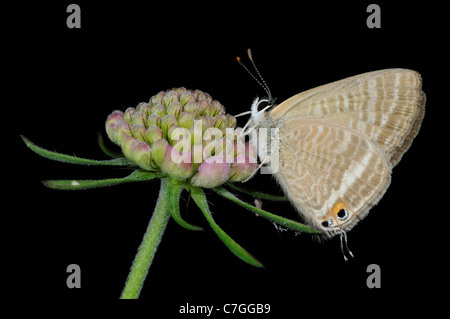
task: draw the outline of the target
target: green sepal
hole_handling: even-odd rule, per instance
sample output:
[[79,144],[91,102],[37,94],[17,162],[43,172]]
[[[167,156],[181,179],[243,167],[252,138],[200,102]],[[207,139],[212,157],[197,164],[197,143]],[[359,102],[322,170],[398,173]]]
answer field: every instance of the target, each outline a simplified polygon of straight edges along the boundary
[[145,171],[137,170],[129,175],[123,178],[119,178],[96,180],[48,180],[41,182],[46,186],[53,189],[62,190],[81,190],[97,188],[112,186],[120,184],[132,182],[147,181],[157,178],[160,178],[165,176],[164,174]]
[[260,199],[268,200],[273,201],[288,201],[288,198],[285,196],[274,195],[256,191],[249,190],[241,187],[239,186],[235,183],[227,183],[226,185],[235,190],[240,192],[254,197]]
[[181,226],[189,230],[193,230],[197,231],[199,230],[203,230],[203,228],[191,224],[183,220],[181,216],[179,206],[180,196],[183,189],[183,183],[170,178],[168,186],[168,205],[170,213],[174,220]]
[[121,153],[108,149],[104,143],[103,137],[101,133],[98,133],[97,140],[99,147],[105,155],[106,155],[113,158],[123,158],[123,154],[121,154]]
[[120,158],[108,160],[95,160],[82,158],[59,153],[50,151],[42,148],[34,144],[30,140],[23,136],[21,136],[22,139],[27,146],[33,151],[39,155],[52,160],[73,164],[86,165],[92,165],[115,166],[136,166],[133,162],[126,158]]
[[263,267],[263,265],[254,257],[238,244],[218,226],[215,222],[213,218],[203,191],[200,187],[190,187],[191,195],[193,199],[196,203],[204,215],[213,230],[223,242],[230,250],[234,254],[241,259],[251,265],[258,267]]
[[241,200],[229,191],[222,187],[217,187],[212,189],[218,194],[234,202],[247,209],[252,211],[265,218],[277,224],[288,228],[298,232],[313,233],[322,233],[317,230],[300,223],[268,212],[264,210],[258,208]]

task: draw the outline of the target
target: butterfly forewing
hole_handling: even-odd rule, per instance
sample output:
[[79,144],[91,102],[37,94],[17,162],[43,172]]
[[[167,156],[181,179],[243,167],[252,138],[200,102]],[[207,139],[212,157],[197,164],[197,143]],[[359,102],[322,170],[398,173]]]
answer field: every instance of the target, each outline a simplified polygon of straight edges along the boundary
[[399,161],[404,152],[408,149],[420,126],[424,113],[425,96],[421,89],[421,77],[417,72],[404,69],[387,69],[363,74],[338,81],[299,94],[278,105],[270,114],[271,119],[282,124],[289,119],[308,117],[319,117],[326,121],[359,131],[365,134],[382,149],[394,165]]

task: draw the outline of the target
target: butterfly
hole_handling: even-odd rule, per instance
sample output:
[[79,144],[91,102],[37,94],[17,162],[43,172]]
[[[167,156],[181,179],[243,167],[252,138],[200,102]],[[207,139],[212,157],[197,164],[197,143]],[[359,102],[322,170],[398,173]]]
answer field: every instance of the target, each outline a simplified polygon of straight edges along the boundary
[[[326,239],[341,234],[341,249],[343,238],[346,244],[346,233],[368,214],[371,208],[379,202],[390,185],[392,169],[397,165],[419,131],[424,115],[426,97],[422,89],[422,80],[420,74],[411,70],[398,68],[381,70],[357,75],[311,89],[293,96],[276,106],[266,85],[269,99],[255,99],[251,108],[251,129],[278,129],[277,159],[278,165],[272,173],[288,198],[307,224],[322,231]],[[258,149],[260,161],[267,162],[274,159],[274,152],[266,155],[271,146],[265,145],[263,154]],[[253,61],[249,51],[249,57]]]

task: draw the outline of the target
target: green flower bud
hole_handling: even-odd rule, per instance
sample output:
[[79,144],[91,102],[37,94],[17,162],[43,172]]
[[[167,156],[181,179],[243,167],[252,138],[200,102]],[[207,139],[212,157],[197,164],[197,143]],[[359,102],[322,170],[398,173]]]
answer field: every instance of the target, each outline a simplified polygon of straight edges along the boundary
[[133,114],[132,119],[130,124],[132,125],[139,124],[144,126],[145,120],[145,118],[141,111],[137,111]]
[[147,123],[147,127],[154,126],[152,125],[160,126],[161,124],[161,117],[159,115],[155,114],[151,114],[148,116]]
[[195,96],[192,92],[188,91],[186,91],[180,95],[180,102],[183,107],[186,103],[193,101],[194,102],[196,101],[196,97]]
[[152,157],[153,160],[158,167],[162,167],[161,166],[163,162],[166,150],[168,148],[169,144],[167,140],[163,139],[158,139],[153,143],[151,147]]
[[201,111],[200,110],[200,115],[205,115],[205,112],[207,108],[210,103],[206,100],[201,100],[197,102],[199,107],[200,107]]
[[134,124],[131,128],[132,134],[134,138],[143,141],[145,141],[146,134],[146,130],[144,126],[141,124]]
[[165,139],[166,137],[166,140],[169,135],[167,134],[168,130],[168,128],[172,125],[177,125],[178,123],[176,118],[172,115],[165,115],[161,120],[161,124],[160,126],[163,132]]
[[213,108],[214,112],[213,116],[222,115],[220,114],[225,114],[225,109],[223,105],[221,105],[219,101],[215,100],[214,99],[211,103],[211,104]]
[[212,102],[212,98],[211,97],[208,93],[200,91],[201,90],[195,90],[194,93],[198,101],[203,100],[205,100],[209,102],[210,103]]
[[195,114],[195,116],[199,116],[201,112],[201,109],[197,102],[193,101],[186,103],[183,108],[184,110],[185,111],[190,112]]
[[146,132],[146,140],[150,145],[153,144],[156,140],[161,139],[162,139],[164,135],[162,130],[159,126],[153,125],[151,126],[149,126]]
[[124,119],[129,123],[133,122],[132,121],[132,118],[133,116],[136,111],[135,109],[130,107],[129,109],[128,107],[124,113]]
[[178,119],[178,124],[181,128],[182,127],[189,129],[194,125],[195,114],[191,112],[186,111],[182,111],[179,116]]
[[153,106],[152,106],[149,104],[145,103],[145,106],[142,106],[140,111],[141,111],[144,117],[144,119],[148,118],[148,116],[152,114],[152,112]]
[[172,91],[167,92],[164,96],[162,100],[162,105],[167,108],[172,102],[178,101],[178,94],[176,91],[170,90]]
[[202,132],[203,132],[209,128],[210,128],[214,127],[215,121],[215,120],[213,117],[209,116],[201,116],[196,119],[201,121],[202,128]]
[[173,101],[167,108],[167,114],[172,115],[176,117],[178,117],[181,111],[182,111],[182,107],[180,102],[176,101]]
[[215,122],[214,127],[221,129],[227,127],[228,119],[227,121],[227,116],[222,114],[223,115],[217,115],[215,118]]
[[162,117],[165,115],[166,115],[166,111],[165,107],[160,104],[157,104],[153,106],[151,113],[159,116]]
[[155,95],[150,98],[149,103],[154,106],[154,105],[158,104],[162,104],[162,100],[164,96],[164,92],[163,91],[159,92],[159,93]]

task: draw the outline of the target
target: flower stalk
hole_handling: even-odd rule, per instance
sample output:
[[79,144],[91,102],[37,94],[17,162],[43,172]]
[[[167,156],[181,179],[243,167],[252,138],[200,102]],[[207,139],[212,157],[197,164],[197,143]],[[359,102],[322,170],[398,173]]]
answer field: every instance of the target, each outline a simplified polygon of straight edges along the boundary
[[123,299],[137,299],[140,293],[156,252],[169,220],[170,216],[168,205],[168,178],[162,178],[159,195],[153,214],[151,218],[142,242],[139,247],[138,252],[134,260],[123,291],[120,298]]

